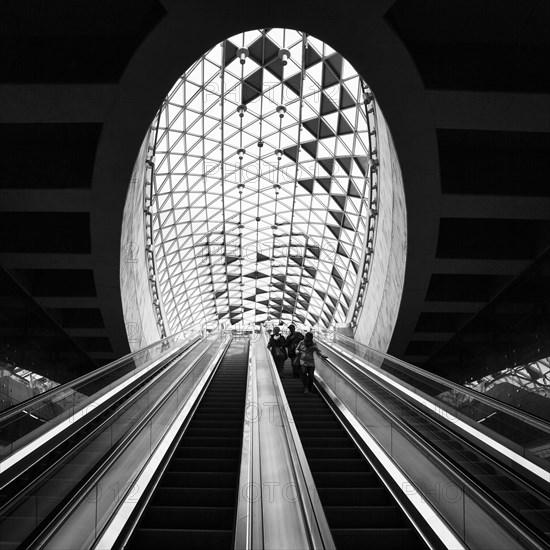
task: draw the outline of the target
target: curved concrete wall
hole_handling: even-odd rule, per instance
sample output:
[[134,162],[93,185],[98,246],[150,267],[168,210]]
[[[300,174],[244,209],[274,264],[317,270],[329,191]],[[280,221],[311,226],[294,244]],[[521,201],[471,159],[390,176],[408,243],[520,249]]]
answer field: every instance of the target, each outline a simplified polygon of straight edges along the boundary
[[[322,40],[341,53],[370,84],[391,128],[406,186],[408,256],[405,282],[400,309],[389,349],[398,356],[403,352],[413,330],[429,284],[438,235],[440,203],[439,175],[435,127],[420,75],[408,51],[383,18],[388,6],[374,2],[361,3],[361,18],[346,18],[347,11],[333,10],[334,5],[320,0],[319,17],[294,9],[282,10],[279,4],[270,15],[254,9],[224,10],[223,17],[210,17],[207,32],[195,22],[203,17],[204,3],[165,3],[166,15],[137,50],[117,85],[97,148],[92,189],[90,228],[94,260],[94,273],[101,310],[118,354],[127,353],[126,332],[131,331],[122,323],[141,323],[143,313],[135,306],[130,313],[127,305],[122,307],[120,265],[122,217],[130,179],[142,141],[159,106],[176,79],[207,49],[227,37],[251,28],[261,28],[269,18],[270,25],[301,29]],[[374,333],[365,326],[357,334],[358,339],[375,342]],[[365,302],[370,310],[384,311],[384,304],[371,304],[367,293]],[[326,8],[332,9],[333,18],[326,18]],[[122,239],[122,243],[135,242],[126,235]],[[381,193],[381,201],[388,199]]]
[[407,215],[402,174],[395,147],[388,126],[379,106],[377,106],[377,139],[378,157],[380,161],[379,176],[378,216],[373,259],[368,287],[363,300],[364,305],[360,313],[354,335],[355,339],[380,351],[386,352],[389,346],[397,318],[403,290],[406,260]]
[[147,152],[148,133],[140,149],[132,174],[124,209],[122,226],[120,268],[120,281],[124,320],[130,348],[132,352],[136,351],[159,340],[160,334],[156,321],[156,316],[151,295],[148,277],[148,268],[145,250],[145,232],[143,206],[144,194],[145,163]]

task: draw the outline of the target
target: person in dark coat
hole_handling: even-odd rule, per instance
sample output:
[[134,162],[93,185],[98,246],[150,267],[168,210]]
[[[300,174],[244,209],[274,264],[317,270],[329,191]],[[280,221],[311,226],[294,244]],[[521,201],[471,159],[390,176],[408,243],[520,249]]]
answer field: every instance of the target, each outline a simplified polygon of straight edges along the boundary
[[286,340],[280,333],[279,327],[274,327],[273,332],[271,336],[267,346],[271,351],[278,373],[282,376],[284,369],[284,364],[287,358],[286,345]]
[[304,338],[303,334],[295,330],[295,327],[292,323],[289,327],[289,333],[286,339],[286,342],[288,357],[291,361],[292,370],[292,374],[294,378],[301,378],[300,360],[296,353],[296,349],[300,341],[302,341]]
[[296,351],[301,363],[301,369],[302,381],[304,388],[304,393],[310,393],[313,388],[315,366],[314,357],[314,353],[316,353],[324,359],[328,358],[322,354],[313,339],[313,334],[309,331],[305,336],[304,340],[299,343]]

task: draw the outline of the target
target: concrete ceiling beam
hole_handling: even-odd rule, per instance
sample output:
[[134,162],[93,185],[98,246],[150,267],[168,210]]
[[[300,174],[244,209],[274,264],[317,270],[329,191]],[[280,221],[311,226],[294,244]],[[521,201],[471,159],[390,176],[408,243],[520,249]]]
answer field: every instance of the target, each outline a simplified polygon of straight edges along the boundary
[[550,132],[550,112],[548,108],[550,96],[546,94],[540,94],[443,90],[427,90],[426,94],[434,119],[437,128],[529,132]]

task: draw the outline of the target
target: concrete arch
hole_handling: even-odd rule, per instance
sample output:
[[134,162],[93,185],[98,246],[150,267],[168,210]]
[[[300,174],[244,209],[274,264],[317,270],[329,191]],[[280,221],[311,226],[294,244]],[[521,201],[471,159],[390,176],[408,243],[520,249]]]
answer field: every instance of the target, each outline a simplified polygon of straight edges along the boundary
[[248,29],[272,25],[303,30],[328,43],[350,61],[373,89],[389,126],[400,161],[403,177],[408,218],[407,264],[401,305],[392,341],[392,352],[401,353],[418,314],[429,282],[437,242],[440,190],[435,129],[420,76],[406,48],[390,29],[382,16],[392,3],[385,1],[345,5],[326,2],[316,3],[314,11],[306,4],[279,4],[259,9],[250,2],[241,3],[238,9],[216,4],[183,3],[165,1],[166,15],[137,50],[122,77],[104,125],[97,152],[92,188],[91,225],[92,252],[97,259],[94,272],[98,295],[107,328],[116,336],[115,351],[122,353],[128,350],[120,293],[119,272],[120,239],[124,204],[136,157],[148,126],[165,95],[180,74],[206,50],[223,39]]

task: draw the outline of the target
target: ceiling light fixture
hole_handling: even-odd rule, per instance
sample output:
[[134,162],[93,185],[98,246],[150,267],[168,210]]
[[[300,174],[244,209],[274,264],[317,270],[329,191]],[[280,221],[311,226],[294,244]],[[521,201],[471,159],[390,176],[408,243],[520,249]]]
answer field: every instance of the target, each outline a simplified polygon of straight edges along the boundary
[[241,48],[237,50],[237,56],[240,60],[240,64],[243,65],[244,65],[247,57],[248,57],[249,53],[248,49],[244,47]]
[[278,55],[282,62],[282,65],[285,66],[287,65],[289,58],[290,60],[291,55],[289,50],[285,48],[283,48],[279,50],[279,54]]

